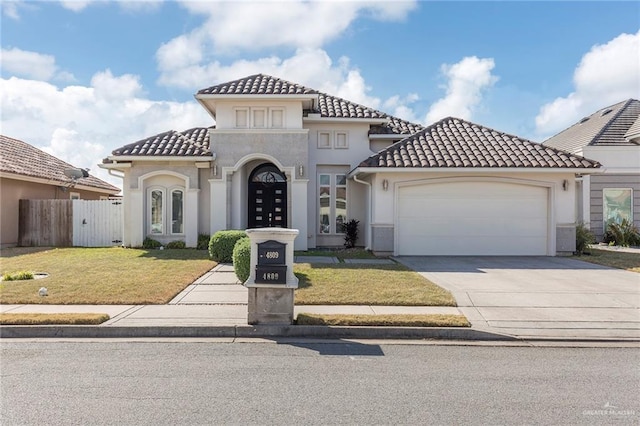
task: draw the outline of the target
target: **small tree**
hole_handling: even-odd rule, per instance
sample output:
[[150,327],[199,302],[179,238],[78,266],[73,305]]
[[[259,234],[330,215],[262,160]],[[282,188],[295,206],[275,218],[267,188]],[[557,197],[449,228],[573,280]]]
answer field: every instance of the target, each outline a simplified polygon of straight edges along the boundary
[[344,238],[344,245],[346,249],[355,247],[358,237],[358,229],[359,221],[355,219],[352,219],[342,224],[342,229],[345,235]]
[[579,223],[576,227],[576,254],[581,255],[587,251],[589,245],[595,243],[595,238],[593,233],[586,227],[584,223]]

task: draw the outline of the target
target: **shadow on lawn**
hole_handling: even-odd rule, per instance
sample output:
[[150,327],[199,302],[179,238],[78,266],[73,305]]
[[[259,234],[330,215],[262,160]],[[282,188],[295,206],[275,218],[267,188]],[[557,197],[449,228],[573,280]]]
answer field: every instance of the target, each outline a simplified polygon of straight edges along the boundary
[[8,258],[25,255],[47,251],[56,249],[53,247],[12,247],[10,248],[3,248],[0,252],[0,258]]
[[[165,249],[161,250],[157,249],[139,249],[140,253],[139,257],[156,259],[161,260],[209,260],[209,255],[207,250],[188,249]],[[216,263],[212,260],[211,260],[212,264]]]

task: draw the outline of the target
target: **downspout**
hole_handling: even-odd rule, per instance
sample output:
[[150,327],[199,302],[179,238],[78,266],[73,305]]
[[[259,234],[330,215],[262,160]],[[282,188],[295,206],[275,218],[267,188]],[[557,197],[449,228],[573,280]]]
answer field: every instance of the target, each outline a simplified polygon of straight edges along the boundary
[[371,240],[371,234],[372,212],[372,193],[371,195],[372,190],[371,183],[365,181],[359,180],[355,174],[352,177],[355,182],[366,185],[368,188],[367,194],[368,202],[368,206],[367,211],[368,209],[367,219],[368,225],[365,230],[365,240],[368,241],[369,245],[365,247],[366,250],[370,250],[372,241]]

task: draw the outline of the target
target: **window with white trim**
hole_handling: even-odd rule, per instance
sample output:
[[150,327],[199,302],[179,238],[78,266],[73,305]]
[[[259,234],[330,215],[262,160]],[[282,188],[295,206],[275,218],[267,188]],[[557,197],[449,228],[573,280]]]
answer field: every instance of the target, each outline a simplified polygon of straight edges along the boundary
[[70,199],[73,200],[80,200],[81,198],[79,193],[75,192],[70,192]]
[[[184,218],[185,200],[183,188],[175,188],[153,187],[148,190],[148,197],[147,201],[148,209],[147,219],[148,221],[148,233],[154,235],[184,234]],[[167,200],[167,194],[169,194],[169,199]],[[170,217],[170,221],[166,220]]]
[[172,223],[171,228],[172,226],[171,233],[174,234],[182,234],[184,227],[183,215],[184,209],[184,191],[180,189],[173,189],[171,192],[172,196],[171,213]]
[[632,205],[633,195],[631,188],[605,188],[603,191],[603,216],[604,228],[606,229],[609,223],[615,222],[620,224],[624,219],[631,221],[633,217]]
[[154,234],[164,234],[164,190],[160,189],[151,189],[149,194],[149,233]]
[[347,183],[345,174],[330,174],[322,173],[318,175],[318,184],[319,234],[336,234],[343,233],[342,225],[347,221]]

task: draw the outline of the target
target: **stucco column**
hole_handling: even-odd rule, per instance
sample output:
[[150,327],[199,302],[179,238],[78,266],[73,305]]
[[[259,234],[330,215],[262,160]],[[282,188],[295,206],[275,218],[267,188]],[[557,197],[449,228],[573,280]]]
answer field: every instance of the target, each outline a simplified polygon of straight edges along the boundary
[[222,179],[209,179],[210,187],[210,231],[212,235],[217,231],[222,230],[226,230],[227,226],[227,179],[224,173]]
[[295,179],[291,181],[291,228],[299,230],[299,237],[294,240],[294,250],[307,250],[308,246],[307,202],[308,196],[308,179]]
[[187,247],[196,247],[198,239],[198,213],[199,209],[198,198],[199,189],[190,189],[186,191],[186,206],[188,206],[185,213],[185,243]]
[[130,205],[128,209],[125,209],[125,225],[127,228],[125,231],[125,239],[129,240],[124,242],[126,246],[135,247],[141,247],[144,239],[145,229],[144,219],[145,215],[143,193],[142,189],[130,189]]

